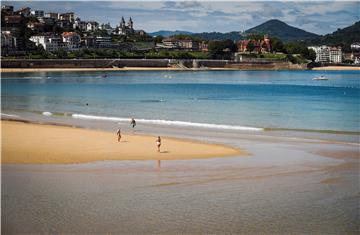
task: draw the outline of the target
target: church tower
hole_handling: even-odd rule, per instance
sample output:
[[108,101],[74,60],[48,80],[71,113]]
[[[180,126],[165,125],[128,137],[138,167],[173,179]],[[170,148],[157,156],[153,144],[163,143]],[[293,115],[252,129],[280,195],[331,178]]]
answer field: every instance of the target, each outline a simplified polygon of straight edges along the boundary
[[133,22],[131,16],[128,22],[128,26],[132,31],[133,29]]
[[123,17],[122,18],[120,24],[120,28],[123,29],[125,29],[125,21]]

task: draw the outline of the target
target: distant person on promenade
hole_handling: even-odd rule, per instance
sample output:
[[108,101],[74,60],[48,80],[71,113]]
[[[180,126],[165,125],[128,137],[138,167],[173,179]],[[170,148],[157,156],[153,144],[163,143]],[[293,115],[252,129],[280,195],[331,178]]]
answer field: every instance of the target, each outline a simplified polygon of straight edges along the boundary
[[136,122],[134,118],[132,118],[131,121],[130,125],[131,125],[133,129],[136,125]]
[[119,128],[117,132],[118,140],[119,143],[121,139],[121,129]]
[[158,151],[159,152],[160,152],[161,140],[160,136],[158,136],[156,142],[157,147]]

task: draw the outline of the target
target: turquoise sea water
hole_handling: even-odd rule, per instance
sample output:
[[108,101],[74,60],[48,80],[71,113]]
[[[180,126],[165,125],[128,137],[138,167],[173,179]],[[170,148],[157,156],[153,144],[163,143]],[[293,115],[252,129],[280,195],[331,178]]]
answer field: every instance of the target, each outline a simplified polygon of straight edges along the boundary
[[[275,128],[359,132],[359,115],[360,71],[334,71],[330,72],[310,71],[161,71],[120,71],[118,72],[107,72],[105,78],[103,72],[66,72],[32,73],[2,73],[1,104],[3,114],[11,114],[15,112],[34,113],[50,112],[54,115],[66,115],[70,118],[87,119],[106,119],[118,121],[128,121],[128,117],[134,117],[141,122],[168,125],[187,126],[232,129],[250,127],[260,131],[264,128]],[[311,80],[321,75],[325,75],[329,80],[323,81]]]

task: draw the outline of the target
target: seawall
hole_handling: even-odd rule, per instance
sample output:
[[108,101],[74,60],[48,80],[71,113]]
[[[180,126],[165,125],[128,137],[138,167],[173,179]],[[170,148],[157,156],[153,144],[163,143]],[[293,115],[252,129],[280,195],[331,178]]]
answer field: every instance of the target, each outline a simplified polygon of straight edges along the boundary
[[164,59],[1,59],[1,68],[26,68],[30,69],[45,68],[115,68],[133,67],[144,68],[177,68],[187,70],[185,69],[198,68],[218,68],[242,70],[303,70],[307,69],[306,64],[301,65],[293,64],[286,62],[238,62],[226,60],[192,60],[190,59],[186,60]]

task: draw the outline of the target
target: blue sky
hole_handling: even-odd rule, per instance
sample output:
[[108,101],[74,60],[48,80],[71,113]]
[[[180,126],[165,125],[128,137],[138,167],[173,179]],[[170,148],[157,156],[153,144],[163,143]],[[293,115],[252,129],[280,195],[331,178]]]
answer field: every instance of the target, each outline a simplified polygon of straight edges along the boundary
[[209,32],[216,31],[220,32],[239,31],[245,30],[271,19],[278,19],[283,21],[290,25],[301,28],[307,31],[319,34],[323,34],[330,33],[339,28],[347,27],[360,19],[360,1],[149,1],[145,0],[143,1],[32,1],[2,1],[1,5],[8,4],[12,5],[17,9],[21,7],[28,6],[34,9],[56,12],[63,12],[72,11],[83,20],[93,20],[103,23],[110,22],[112,26],[116,26],[119,22],[122,15],[127,20],[130,15],[133,19],[135,28],[144,30],[150,32],[161,30],[182,30],[196,32]]

